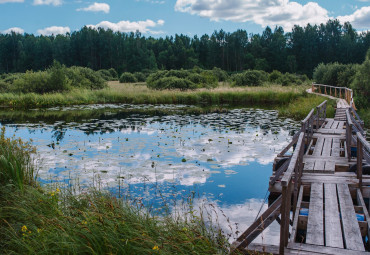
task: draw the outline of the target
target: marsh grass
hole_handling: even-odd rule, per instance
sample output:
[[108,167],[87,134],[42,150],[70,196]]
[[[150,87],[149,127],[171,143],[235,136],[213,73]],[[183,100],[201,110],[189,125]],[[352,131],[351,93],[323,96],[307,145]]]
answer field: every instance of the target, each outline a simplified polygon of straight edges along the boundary
[[33,93],[23,94],[4,93],[0,95],[0,105],[4,107],[25,108],[37,108],[57,106],[63,106],[83,104],[117,103],[138,104],[173,104],[202,105],[206,106],[219,105],[246,106],[251,106],[255,104],[260,104],[279,105],[288,103],[302,95],[305,88],[304,86],[283,86],[267,84],[260,87],[231,87],[224,84],[216,89],[199,89],[191,91],[169,90],[158,91],[149,89],[142,83],[131,84],[127,83],[121,84],[117,82],[109,82],[109,88],[100,90],[81,90],[81,89],[63,93],[44,94],[42,95]]
[[2,157],[5,152],[16,155],[22,159],[18,163],[20,167],[10,170],[20,171],[14,175],[9,176],[9,169],[2,165],[0,169],[1,176],[0,197],[0,249],[2,254],[223,254],[227,253],[228,245],[227,238],[220,232],[208,227],[202,218],[189,211],[186,219],[164,215],[160,217],[156,217],[140,206],[136,206],[123,199],[114,198],[110,194],[94,189],[77,195],[72,193],[72,189],[59,189],[57,185],[48,190],[39,186],[34,180],[34,168],[30,167],[29,156],[31,152],[27,144],[16,138],[5,138],[3,129],[1,145],[3,150]]
[[323,101],[328,100],[327,105],[326,114],[327,118],[334,118],[336,102],[335,100],[328,99],[324,97],[316,95],[306,94],[305,95],[294,100],[287,105],[282,106],[278,107],[279,115],[299,120],[303,120],[311,110],[323,102]]

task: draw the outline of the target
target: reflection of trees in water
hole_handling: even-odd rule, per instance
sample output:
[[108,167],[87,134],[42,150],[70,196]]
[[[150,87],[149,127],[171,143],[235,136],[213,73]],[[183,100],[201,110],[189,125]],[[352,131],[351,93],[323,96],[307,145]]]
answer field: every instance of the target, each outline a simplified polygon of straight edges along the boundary
[[[106,109],[75,111],[31,111],[29,115],[21,112],[8,115],[0,122],[4,125],[11,125],[17,127],[17,123],[31,123],[33,127],[42,128],[52,128],[52,138],[58,141],[63,140],[66,130],[71,128],[82,131],[87,135],[110,133],[127,130],[133,132],[140,132],[143,127],[159,123],[164,126],[163,128],[174,126],[180,129],[185,126],[191,125],[195,127],[199,125],[204,128],[208,128],[215,132],[233,131],[237,133],[242,133],[248,128],[259,128],[265,136],[270,131],[277,134],[282,130],[290,130],[290,134],[293,135],[295,130],[294,123],[288,119],[284,119],[278,118],[277,111],[269,110],[239,109],[231,110],[225,113],[189,114],[185,112],[181,114],[177,113],[170,114],[170,110],[146,109],[116,109],[104,108]],[[31,132],[32,128],[28,130]]]

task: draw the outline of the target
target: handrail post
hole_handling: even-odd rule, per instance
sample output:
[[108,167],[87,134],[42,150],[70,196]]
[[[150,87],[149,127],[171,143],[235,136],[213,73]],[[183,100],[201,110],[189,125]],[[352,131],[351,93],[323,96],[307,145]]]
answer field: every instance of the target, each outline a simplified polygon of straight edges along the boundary
[[[363,153],[363,146],[361,141],[359,140],[361,139],[357,139],[357,177],[359,180],[359,187],[362,193],[362,175],[363,169],[362,165]],[[357,137],[358,137],[360,133],[358,132],[356,133]]]
[[326,86],[325,87],[324,91],[325,89],[325,95],[327,95]]
[[342,95],[341,90],[343,89],[339,88],[339,94],[340,92],[339,98],[342,98]]
[[314,83],[312,83],[312,89],[311,89],[313,93],[314,91]]
[[337,97],[337,88],[336,87],[334,88],[335,92],[335,97]]

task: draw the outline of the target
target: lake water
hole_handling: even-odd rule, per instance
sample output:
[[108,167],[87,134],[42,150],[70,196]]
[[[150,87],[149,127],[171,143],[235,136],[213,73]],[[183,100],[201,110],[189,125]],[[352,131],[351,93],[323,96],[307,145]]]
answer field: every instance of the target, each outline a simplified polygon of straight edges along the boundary
[[[190,114],[192,107],[187,106],[113,105],[91,105],[22,112],[0,111],[1,124],[7,127],[7,135],[15,135],[24,139],[32,139],[38,153],[36,162],[39,168],[38,177],[42,184],[57,182],[62,186],[69,185],[83,188],[93,186],[108,190],[117,196],[125,196],[150,206],[155,210],[162,210],[164,206],[173,211],[181,211],[190,199],[195,208],[206,208],[210,214],[218,213],[217,222],[224,230],[234,236],[236,231],[244,231],[247,226],[253,222],[262,204],[264,210],[268,205],[263,204],[272,170],[273,159],[290,141],[294,131],[298,129],[298,123],[289,119],[277,117],[277,111],[257,109],[235,109],[220,113],[200,114]],[[278,226],[272,225],[266,232],[264,242],[277,243],[279,234]]]

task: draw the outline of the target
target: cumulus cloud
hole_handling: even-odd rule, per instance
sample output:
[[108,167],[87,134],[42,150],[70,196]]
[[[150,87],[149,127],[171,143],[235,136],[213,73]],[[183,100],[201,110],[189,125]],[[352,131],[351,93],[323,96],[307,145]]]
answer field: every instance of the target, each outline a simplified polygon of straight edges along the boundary
[[24,32],[25,31],[21,28],[17,27],[12,27],[14,28],[10,28],[2,32],[5,34],[10,34],[11,32],[20,33],[18,34],[23,34]]
[[339,16],[338,18],[342,23],[346,22],[350,22],[353,26],[359,29],[369,29],[370,27],[370,6],[366,7],[362,7],[361,9],[356,10],[353,14],[344,16]]
[[51,26],[46,28],[37,30],[37,31],[39,34],[48,36],[51,35],[63,34],[70,33],[70,29],[69,27]]
[[79,11],[83,11],[96,12],[100,12],[109,13],[110,9],[110,6],[108,4],[104,3],[96,3],[96,2],[92,4],[85,8],[81,8],[76,10]]
[[139,31],[143,33],[150,33],[154,34],[158,32],[159,31],[152,31],[150,28],[161,26],[164,24],[164,20],[159,20],[156,22],[148,19],[144,21],[131,22],[129,21],[122,21],[115,23],[114,23],[107,21],[103,21],[96,25],[88,25],[88,27],[95,28],[99,28],[110,29],[114,31],[123,32],[134,32],[138,30]]
[[63,3],[62,0],[34,0],[33,4],[36,5],[51,5],[58,6],[62,4]]
[[315,24],[324,23],[330,18],[327,10],[323,8],[314,2],[309,2],[304,5],[286,0],[217,0],[177,0],[175,6],[175,10],[181,12],[185,12],[207,18],[215,21],[224,20],[238,22],[253,22],[262,26],[282,26],[285,30],[289,30],[296,24],[303,26],[308,23]]
[[5,3],[21,3],[25,1],[23,0],[0,0],[0,4]]

